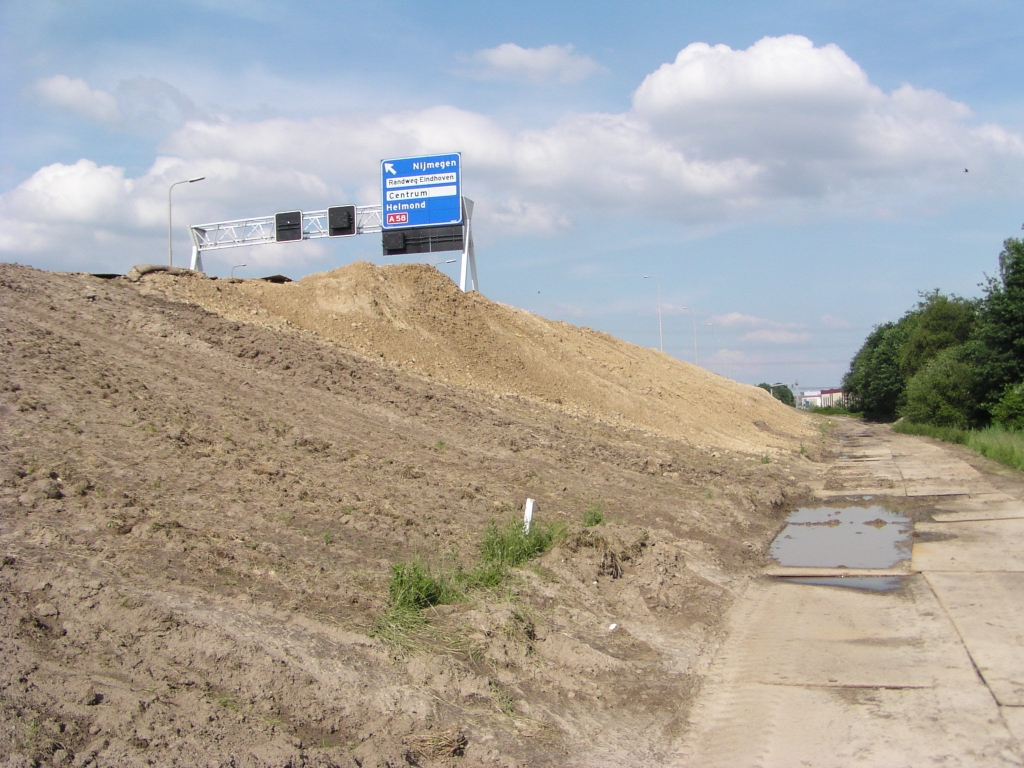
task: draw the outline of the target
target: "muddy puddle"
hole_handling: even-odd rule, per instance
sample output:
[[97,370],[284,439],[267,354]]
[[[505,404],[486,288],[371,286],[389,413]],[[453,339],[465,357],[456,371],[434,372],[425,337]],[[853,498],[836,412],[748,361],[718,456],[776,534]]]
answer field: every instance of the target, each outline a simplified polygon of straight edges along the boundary
[[[781,566],[821,568],[880,569],[890,568],[909,558],[911,553],[913,522],[907,514],[875,505],[863,507],[826,507],[798,509],[789,516],[786,526],[771,545],[770,554]],[[788,579],[796,583],[885,591],[898,588],[902,582],[899,577],[852,577],[804,577]]]

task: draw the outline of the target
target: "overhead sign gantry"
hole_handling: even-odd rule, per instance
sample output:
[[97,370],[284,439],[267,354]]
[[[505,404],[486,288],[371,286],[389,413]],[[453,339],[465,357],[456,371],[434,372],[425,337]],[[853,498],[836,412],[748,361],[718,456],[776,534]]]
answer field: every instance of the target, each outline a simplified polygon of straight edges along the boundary
[[190,226],[190,233],[193,244],[191,266],[193,270],[203,271],[202,252],[228,248],[382,232],[382,251],[385,256],[462,250],[460,290],[479,290],[472,230],[473,201],[462,196],[461,153],[381,160],[381,206],[340,205],[314,212],[286,211],[269,216]]

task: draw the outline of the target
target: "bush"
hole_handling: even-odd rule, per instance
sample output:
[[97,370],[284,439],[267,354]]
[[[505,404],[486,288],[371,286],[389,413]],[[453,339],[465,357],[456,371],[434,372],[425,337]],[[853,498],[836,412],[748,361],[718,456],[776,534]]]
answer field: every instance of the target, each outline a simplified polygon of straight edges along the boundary
[[584,527],[593,527],[602,524],[604,521],[603,511],[600,505],[594,504],[587,509],[584,514],[582,523]]
[[971,389],[973,370],[964,360],[961,347],[952,347],[940,352],[910,379],[906,388],[906,400],[899,413],[910,421],[920,424],[966,429],[971,425],[974,407]]
[[840,415],[849,416],[855,418],[863,418],[863,413],[856,411],[851,411],[842,405],[837,406],[823,407],[811,407],[808,412],[821,415]]
[[1007,388],[999,401],[992,409],[992,416],[995,423],[1007,429],[1024,430],[1024,383]]
[[928,424],[915,423],[905,419],[901,419],[893,425],[893,429],[898,433],[930,437],[952,443],[966,445],[971,434],[969,430],[952,427],[945,427]]

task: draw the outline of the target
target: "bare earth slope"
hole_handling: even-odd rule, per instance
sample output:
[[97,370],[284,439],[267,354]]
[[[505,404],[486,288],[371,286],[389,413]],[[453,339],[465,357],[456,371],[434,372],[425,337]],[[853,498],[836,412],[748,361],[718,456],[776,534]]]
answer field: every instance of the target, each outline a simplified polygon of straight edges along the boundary
[[[727,429],[679,414],[673,429],[630,429],[644,412],[668,419],[671,410],[636,405],[617,423],[581,394],[568,395],[559,409],[555,382],[527,399],[493,383],[459,386],[493,365],[458,351],[423,353],[427,336],[402,313],[408,328],[384,334],[392,302],[369,274],[368,309],[337,310],[338,329],[363,330],[346,344],[296,329],[302,312],[269,314],[271,288],[196,278],[145,277],[140,284],[0,266],[0,764],[313,766],[657,765],[678,736],[732,596],[759,565],[800,480],[816,468],[799,450],[818,451],[803,421],[741,388],[730,419],[762,422],[741,429],[751,442],[727,442]],[[526,496],[538,499],[538,519],[566,524],[570,536],[499,590],[429,612],[429,626],[400,648],[373,637],[374,620],[386,606],[391,565],[413,560],[471,567],[487,521],[517,515]],[[624,365],[620,342],[455,294],[455,313],[481,306],[497,327],[472,347],[467,329],[464,347],[493,362],[502,338],[536,338],[549,359],[566,344],[588,352],[586,392],[626,390],[625,372],[610,372],[599,363]],[[213,304],[217,289],[241,292],[222,317],[184,300]],[[659,381],[668,393],[669,373],[630,371],[634,381]],[[607,522],[584,533],[579,521],[597,506]],[[669,360],[664,368],[696,382],[703,374]],[[664,359],[655,353],[626,351],[638,361]],[[422,374],[395,369],[415,358]],[[551,382],[566,381],[569,355]],[[433,334],[448,321],[422,323]]]
[[445,382],[474,387],[491,393],[519,395],[616,424],[638,427],[702,444],[754,452],[789,445],[817,431],[804,414],[781,405],[762,389],[735,382],[656,351],[632,345],[604,333],[549,320],[472,293],[463,293],[445,276],[428,265],[412,264],[379,267],[361,262],[280,286],[256,280],[228,282],[155,275],[145,278],[145,285],[164,290],[170,298],[187,299],[230,318],[279,324],[282,320],[357,351]]

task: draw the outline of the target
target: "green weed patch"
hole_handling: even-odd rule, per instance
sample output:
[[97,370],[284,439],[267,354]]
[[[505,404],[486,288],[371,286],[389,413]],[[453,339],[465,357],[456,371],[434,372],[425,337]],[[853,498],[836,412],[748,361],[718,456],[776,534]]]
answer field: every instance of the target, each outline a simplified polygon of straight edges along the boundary
[[524,533],[522,522],[514,518],[502,524],[493,521],[488,524],[480,545],[480,560],[471,570],[465,570],[461,566],[439,571],[420,561],[394,564],[388,586],[389,606],[376,619],[371,633],[391,645],[407,646],[412,635],[426,624],[423,609],[462,601],[470,591],[499,588],[507,578],[510,570],[545,552],[566,535],[564,526],[534,524],[528,533]]

